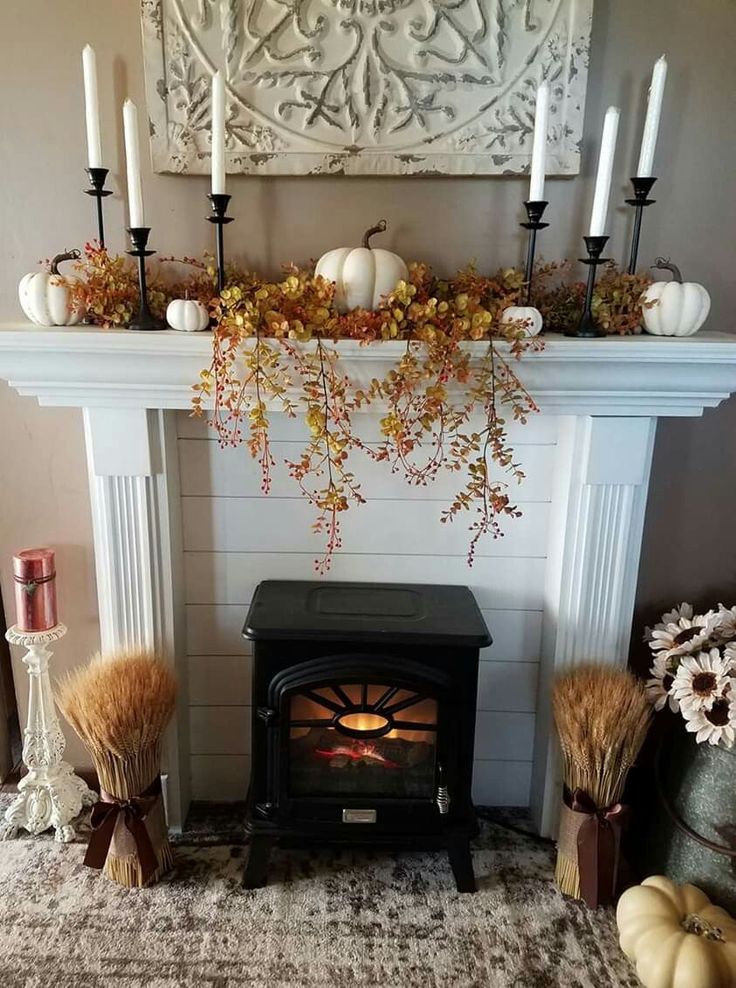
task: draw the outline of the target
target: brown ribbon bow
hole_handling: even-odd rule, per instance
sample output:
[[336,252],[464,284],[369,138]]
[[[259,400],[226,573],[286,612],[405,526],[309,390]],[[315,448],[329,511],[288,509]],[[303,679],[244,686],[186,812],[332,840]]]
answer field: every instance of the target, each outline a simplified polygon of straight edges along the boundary
[[577,834],[578,865],[582,898],[591,909],[614,902],[622,824],[628,808],[619,802],[605,808],[598,808],[590,797],[581,788],[571,792],[566,789],[564,796],[566,804],[575,812],[585,814],[586,818],[581,824]]
[[158,860],[145,824],[146,818],[156,803],[161,793],[161,781],[158,775],[151,785],[138,796],[123,801],[102,790],[101,799],[92,807],[91,818],[92,832],[84,860],[86,866],[97,869],[102,869],[106,860],[119,816],[123,814],[125,825],[133,838],[138,856],[143,884],[147,883],[158,867]]

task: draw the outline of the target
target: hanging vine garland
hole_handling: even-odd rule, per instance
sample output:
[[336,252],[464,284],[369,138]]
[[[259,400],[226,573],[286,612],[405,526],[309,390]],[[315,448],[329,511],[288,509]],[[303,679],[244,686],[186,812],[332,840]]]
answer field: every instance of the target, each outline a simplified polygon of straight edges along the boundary
[[[304,417],[310,436],[299,458],[284,464],[316,515],[312,530],[324,536],[324,553],[314,562],[318,573],[328,572],[334,553],[342,547],[341,516],[366,502],[352,460],[364,454],[413,485],[428,486],[445,470],[465,479],[439,520],[449,524],[470,511],[468,561],[472,566],[481,539],[502,537],[501,518],[521,515],[509,490],[525,478],[508,440],[507,421],[524,422],[538,409],[513,367],[526,351],[542,349],[543,338],[526,336],[522,324],[501,323],[502,311],[521,302],[524,275],[511,267],[488,278],[469,266],[446,280],[437,279],[425,264],[411,264],[408,280],[400,282],[377,310],[337,311],[333,284],[302,269],[287,267],[281,281],[270,281],[231,267],[223,293],[216,294],[216,271],[211,259],[165,259],[187,265],[192,273],[178,282],[162,279],[159,268],[150,280],[151,308],[160,315],[172,298],[188,297],[207,304],[213,323],[213,356],[193,387],[192,414],[202,416],[211,405],[211,422],[223,447],[245,445],[260,467],[262,493],[269,494],[275,461],[270,447],[270,411]],[[95,245],[87,245],[72,289],[72,302],[85,307],[89,320],[103,326],[126,326],[138,289],[133,265]],[[599,281],[592,305],[608,333],[636,333],[641,321],[640,295],[651,279],[623,273],[610,264]],[[536,302],[550,330],[575,322],[582,306],[584,285],[568,281],[568,265],[542,265],[535,276]],[[404,341],[404,352],[384,378],[356,388],[340,367],[340,352],[333,344],[342,339],[377,345],[384,340]],[[379,408],[381,440],[377,445],[364,442],[354,429],[353,414]],[[472,358],[465,343],[487,341],[484,356]]]

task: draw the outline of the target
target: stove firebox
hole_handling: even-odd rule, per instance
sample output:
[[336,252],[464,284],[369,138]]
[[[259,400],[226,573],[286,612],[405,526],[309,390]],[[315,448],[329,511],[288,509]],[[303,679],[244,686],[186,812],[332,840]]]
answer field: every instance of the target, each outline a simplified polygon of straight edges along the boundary
[[465,586],[265,581],[257,587],[242,634],[254,642],[253,681],[252,765],[246,824],[251,844],[243,882],[249,889],[264,885],[273,842],[343,842],[447,849],[459,891],[476,891],[469,842],[477,829],[471,794],[479,649],[492,641],[471,591]]

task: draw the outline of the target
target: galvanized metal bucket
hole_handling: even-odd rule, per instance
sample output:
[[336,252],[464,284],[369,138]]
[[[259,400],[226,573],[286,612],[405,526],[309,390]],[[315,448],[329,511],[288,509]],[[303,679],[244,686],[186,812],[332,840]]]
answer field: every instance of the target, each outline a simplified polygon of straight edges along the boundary
[[656,870],[679,883],[688,882],[698,886],[715,902],[736,914],[736,751],[707,743],[697,744],[692,735],[678,728],[660,745],[655,764],[655,774],[658,796],[646,857],[650,875]]

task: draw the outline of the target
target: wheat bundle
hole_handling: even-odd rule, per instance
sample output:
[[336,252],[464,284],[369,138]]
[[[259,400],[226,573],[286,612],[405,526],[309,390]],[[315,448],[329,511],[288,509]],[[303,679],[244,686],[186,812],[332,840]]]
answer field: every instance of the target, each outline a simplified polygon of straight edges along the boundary
[[[562,754],[565,791],[568,797],[562,804],[555,880],[563,892],[576,898],[581,898],[581,878],[579,866],[579,831],[588,816],[597,823],[604,812],[617,806],[622,798],[628,773],[638,755],[650,725],[652,713],[643,685],[628,671],[590,663],[557,675],[552,692],[552,706]],[[580,800],[587,803],[588,814],[577,804],[572,809],[569,796],[576,793],[580,794]],[[597,902],[611,901],[609,896],[594,896]],[[611,885],[616,883],[614,866]]]
[[163,735],[174,709],[176,696],[176,681],[170,666],[154,654],[124,652],[111,657],[96,656],[85,666],[70,673],[57,687],[57,702],[64,715],[92,755],[101,785],[101,800],[93,812],[93,832],[85,863],[99,868],[100,836],[94,828],[109,832],[102,852],[106,876],[124,886],[137,887],[153,882],[170,869],[172,862],[160,786],[160,766]]

